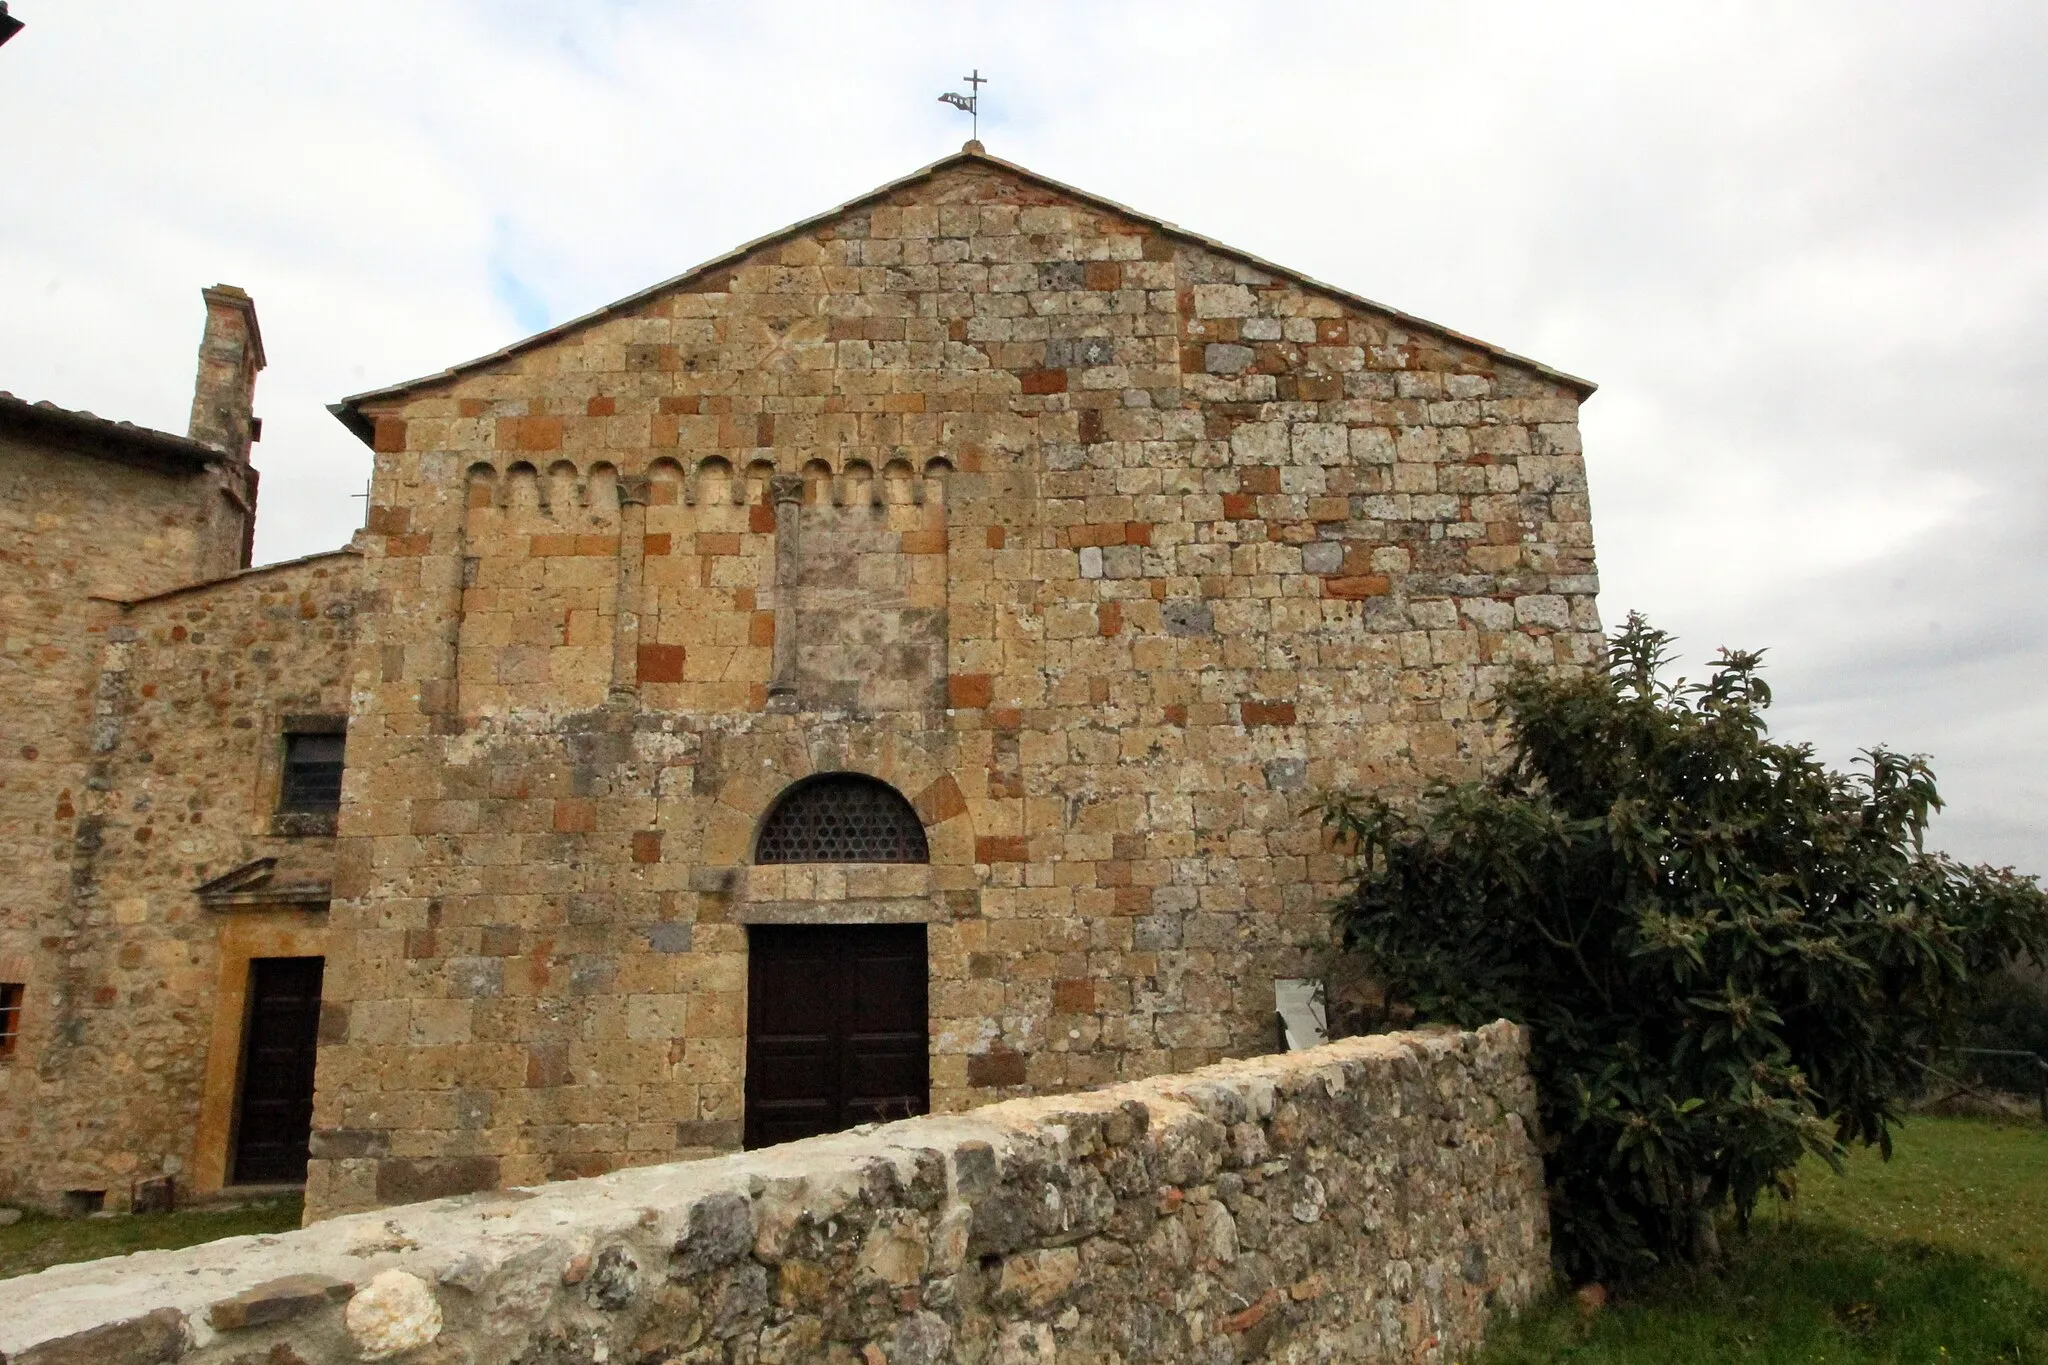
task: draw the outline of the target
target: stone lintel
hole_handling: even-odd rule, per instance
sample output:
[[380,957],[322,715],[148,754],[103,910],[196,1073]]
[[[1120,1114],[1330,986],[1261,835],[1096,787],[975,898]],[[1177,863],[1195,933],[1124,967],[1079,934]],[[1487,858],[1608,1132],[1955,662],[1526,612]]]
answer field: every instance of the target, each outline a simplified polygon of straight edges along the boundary
[[943,923],[953,918],[942,900],[935,897],[910,897],[902,898],[826,900],[782,900],[754,902],[733,907],[728,916],[732,922],[744,924],[848,925],[852,924]]

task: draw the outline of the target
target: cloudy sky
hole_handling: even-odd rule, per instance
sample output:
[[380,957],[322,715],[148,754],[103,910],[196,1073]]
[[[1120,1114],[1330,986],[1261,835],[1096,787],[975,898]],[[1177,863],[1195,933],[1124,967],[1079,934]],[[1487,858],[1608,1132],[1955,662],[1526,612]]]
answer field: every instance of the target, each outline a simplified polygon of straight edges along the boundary
[[993,153],[1601,383],[1583,412],[1607,620],[1636,607],[1679,635],[1694,667],[1718,645],[1768,646],[1779,734],[1812,740],[1837,763],[1872,743],[1933,754],[1949,803],[1936,839],[1956,854],[2048,875],[2048,440],[2048,4],[2016,3],[1472,3],[700,4],[671,0],[354,0],[338,7],[255,0],[13,0],[28,28],[0,52],[0,389],[182,432],[206,283],[235,282],[256,296],[271,364],[260,382],[263,561],[333,547],[358,524],[368,455],[323,409],[347,394],[442,368],[609,301],[951,152],[967,120],[935,99],[973,65],[989,76],[981,134]]

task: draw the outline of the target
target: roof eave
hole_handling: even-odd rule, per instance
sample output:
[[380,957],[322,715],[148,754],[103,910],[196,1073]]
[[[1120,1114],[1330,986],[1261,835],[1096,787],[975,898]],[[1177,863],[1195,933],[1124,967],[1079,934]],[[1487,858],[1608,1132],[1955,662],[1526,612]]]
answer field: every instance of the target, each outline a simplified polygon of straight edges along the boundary
[[195,473],[232,458],[228,452],[190,438],[44,403],[36,403],[0,392],[0,429],[64,446],[75,453],[122,462]]
[[243,568],[228,574],[183,584],[154,593],[132,598],[124,598],[98,594],[89,595],[89,600],[111,604],[126,610],[251,579],[258,576],[282,570],[299,567],[325,559],[361,556],[361,552],[351,544],[289,559]]
[[374,424],[359,405],[399,397],[430,385],[448,382],[541,346],[722,269],[766,246],[795,237],[964,162],[983,162],[1054,191],[1111,212],[1356,307],[1363,308],[1521,368],[1574,390],[1582,400],[1598,390],[1596,383],[1338,287],[1088,191],[1061,182],[981,150],[963,149],[824,211],[757,238],[668,279],[475,358],[436,373],[352,395],[328,406],[330,411],[366,445],[373,441]]

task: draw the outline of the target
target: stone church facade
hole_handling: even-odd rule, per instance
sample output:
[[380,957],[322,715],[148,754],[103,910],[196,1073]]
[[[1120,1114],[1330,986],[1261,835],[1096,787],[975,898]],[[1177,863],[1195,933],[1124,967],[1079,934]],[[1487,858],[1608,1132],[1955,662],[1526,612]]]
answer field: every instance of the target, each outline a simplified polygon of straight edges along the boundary
[[1576,413],[1590,385],[996,160],[975,146],[653,289],[475,362],[335,405],[376,454],[367,526],[343,553],[130,590],[82,608],[67,711],[43,719],[69,767],[35,786],[6,735],[7,880],[0,981],[19,985],[18,1040],[0,1063],[0,1198],[101,1191],[116,1205],[167,1173],[202,1193],[271,1168],[247,1138],[278,1119],[250,1097],[291,1061],[256,1021],[296,1019],[318,1062],[310,1109],[309,1215],[711,1153],[888,1116],[1083,1087],[1274,1049],[1274,981],[1310,975],[1344,871],[1307,808],[1321,789],[1405,787],[1482,768],[1498,742],[1487,699],[1508,667],[1585,663],[1598,644],[1592,538]]

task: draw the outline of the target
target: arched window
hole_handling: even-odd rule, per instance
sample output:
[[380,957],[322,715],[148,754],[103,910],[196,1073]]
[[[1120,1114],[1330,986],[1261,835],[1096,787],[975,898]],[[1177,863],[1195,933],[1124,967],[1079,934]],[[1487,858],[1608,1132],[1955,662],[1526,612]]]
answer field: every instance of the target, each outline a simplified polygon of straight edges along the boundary
[[757,864],[841,862],[926,863],[930,858],[923,826],[909,802],[892,787],[876,779],[852,773],[831,773],[807,779],[791,786],[778,799],[764,823],[756,843]]

